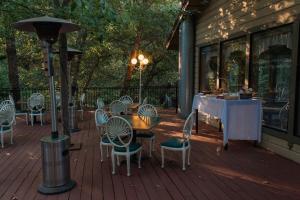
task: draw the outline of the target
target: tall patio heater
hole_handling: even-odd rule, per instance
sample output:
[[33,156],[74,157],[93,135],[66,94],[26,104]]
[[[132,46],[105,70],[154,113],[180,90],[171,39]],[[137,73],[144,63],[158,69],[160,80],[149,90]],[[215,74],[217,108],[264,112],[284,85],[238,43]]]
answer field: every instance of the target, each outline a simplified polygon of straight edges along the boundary
[[51,105],[51,136],[46,136],[41,139],[42,160],[43,178],[43,183],[39,186],[38,191],[44,194],[52,194],[65,192],[73,188],[76,184],[70,177],[70,161],[67,140],[68,142],[68,136],[58,134],[57,123],[57,116],[56,103],[54,79],[54,71],[52,63],[52,45],[57,41],[59,33],[65,33],[79,30],[79,26],[68,21],[61,19],[45,16],[18,21],[14,25],[14,27],[22,31],[31,32],[36,32],[40,40],[44,41],[47,45],[47,58],[49,82],[49,86]]
[[[68,67],[68,75],[67,73],[69,84],[68,92],[69,96],[69,127],[70,133],[72,133],[80,131],[80,130],[78,127],[77,121],[76,118],[76,108],[75,110],[76,105],[74,104],[77,104],[73,101],[74,99],[73,95],[72,97],[71,86],[71,62],[76,55],[82,55],[82,51],[69,47],[67,47],[67,51]],[[59,54],[59,51],[55,51],[52,53]]]

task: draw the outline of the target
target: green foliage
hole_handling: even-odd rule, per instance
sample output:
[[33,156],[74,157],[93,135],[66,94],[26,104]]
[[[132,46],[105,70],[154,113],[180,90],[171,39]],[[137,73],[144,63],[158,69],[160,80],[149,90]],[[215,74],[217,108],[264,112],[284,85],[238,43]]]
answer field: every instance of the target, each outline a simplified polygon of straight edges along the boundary
[[[165,41],[176,16],[178,0],[120,0],[76,0],[70,1],[70,4],[64,7],[54,8],[53,1],[39,0],[1,0],[0,5],[0,55],[5,55],[5,38],[12,34],[16,34],[16,41],[20,82],[21,86],[37,87],[47,85],[47,78],[42,68],[43,58],[41,44],[36,35],[32,34],[17,32],[12,28],[11,24],[19,20],[27,18],[45,15],[56,16],[66,16],[75,23],[79,24],[82,28],[81,32],[72,33],[67,35],[69,46],[82,50],[84,53],[81,59],[78,72],[76,70],[76,58],[72,63],[72,75],[78,77],[78,83],[79,87],[122,86],[124,78],[126,74],[130,53],[134,48],[137,37],[140,36],[140,49],[149,57],[151,62],[143,72],[143,79],[144,85],[153,85],[172,84],[177,81],[177,62],[176,53],[165,50]],[[138,86],[138,71],[134,71],[132,77],[131,86]],[[7,71],[1,71],[1,78],[0,83],[7,81]],[[58,66],[57,57],[54,65]],[[6,69],[3,65],[0,70]]]

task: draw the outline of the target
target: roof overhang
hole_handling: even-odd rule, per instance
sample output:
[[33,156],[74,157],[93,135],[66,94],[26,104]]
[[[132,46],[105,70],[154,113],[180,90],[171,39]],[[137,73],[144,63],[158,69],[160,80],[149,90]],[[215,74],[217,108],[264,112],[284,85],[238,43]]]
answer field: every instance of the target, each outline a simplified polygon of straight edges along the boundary
[[209,0],[183,0],[182,2],[182,6],[173,26],[172,30],[167,39],[166,46],[167,49],[172,50],[178,50],[179,44],[179,27],[183,19],[185,14],[199,15],[205,9],[209,3]]

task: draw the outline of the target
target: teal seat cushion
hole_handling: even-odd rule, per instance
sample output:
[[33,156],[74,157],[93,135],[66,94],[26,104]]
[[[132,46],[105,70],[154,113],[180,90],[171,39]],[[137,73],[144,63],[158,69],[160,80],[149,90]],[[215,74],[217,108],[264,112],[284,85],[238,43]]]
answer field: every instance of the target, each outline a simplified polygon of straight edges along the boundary
[[146,133],[138,133],[137,132],[136,137],[146,138],[150,138],[154,137],[154,133],[152,132],[148,132]]
[[188,142],[186,140],[185,145],[183,139],[173,138],[167,140],[166,141],[161,143],[161,146],[165,147],[178,148],[182,148],[184,143],[185,146],[188,146]]
[[[129,145],[129,152],[131,152],[135,151],[141,147],[141,144],[137,143],[133,143]],[[115,147],[115,149],[114,147],[115,151],[120,152],[126,152],[126,148],[124,147]]]
[[108,143],[109,145],[110,142],[107,136],[106,135],[102,137],[102,143]]

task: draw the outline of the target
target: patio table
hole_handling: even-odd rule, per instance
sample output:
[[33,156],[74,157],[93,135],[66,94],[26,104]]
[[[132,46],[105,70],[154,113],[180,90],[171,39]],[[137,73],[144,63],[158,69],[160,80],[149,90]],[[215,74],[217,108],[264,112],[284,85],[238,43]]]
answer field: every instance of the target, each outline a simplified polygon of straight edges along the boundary
[[[218,99],[214,97],[209,97],[202,95],[195,95],[193,101],[193,109],[197,109],[196,119],[198,115],[198,111],[207,115],[219,118],[223,125],[223,145],[227,150],[228,144],[228,139],[239,140],[254,140],[260,143],[261,139],[262,111],[262,105],[261,100],[255,99],[248,99],[232,100]],[[196,126],[198,129],[198,120],[196,120]]]
[[133,143],[136,142],[136,132],[139,131],[150,131],[153,127],[157,126],[160,122],[160,117],[150,117],[140,118],[137,114],[134,114],[130,115],[122,115],[121,117],[125,118],[131,125],[133,130],[133,137],[132,141]]

